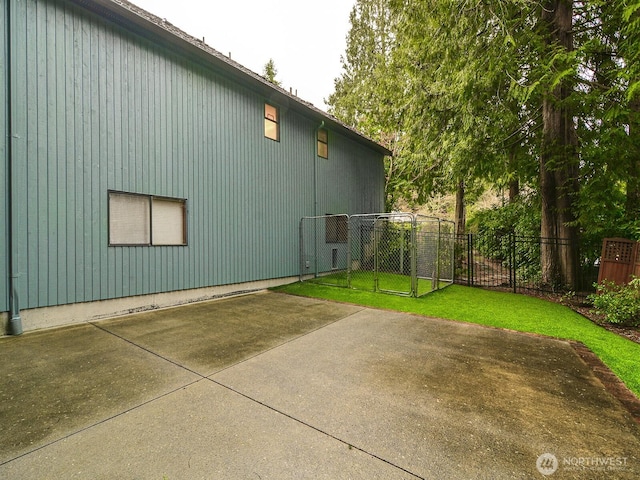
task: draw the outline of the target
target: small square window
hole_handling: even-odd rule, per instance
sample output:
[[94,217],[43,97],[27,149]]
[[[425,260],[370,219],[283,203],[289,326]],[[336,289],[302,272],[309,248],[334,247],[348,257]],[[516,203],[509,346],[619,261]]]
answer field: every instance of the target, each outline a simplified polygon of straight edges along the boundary
[[325,243],[347,243],[348,237],[348,217],[345,215],[338,215],[332,216],[330,215],[326,217],[325,224]]
[[279,128],[279,113],[278,108],[266,103],[265,102],[264,121],[264,133],[265,137],[276,141],[280,141]]
[[317,137],[317,144],[318,156],[327,159],[328,157],[328,131],[322,128],[318,130]]

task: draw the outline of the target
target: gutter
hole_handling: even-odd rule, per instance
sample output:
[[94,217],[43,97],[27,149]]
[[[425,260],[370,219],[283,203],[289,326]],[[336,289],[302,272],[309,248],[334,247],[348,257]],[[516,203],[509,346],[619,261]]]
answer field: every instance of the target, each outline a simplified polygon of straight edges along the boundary
[[13,150],[12,145],[15,137],[13,132],[12,109],[13,100],[12,93],[12,51],[11,26],[12,22],[11,13],[11,0],[7,0],[6,5],[6,63],[7,67],[6,84],[7,107],[6,105],[7,123],[6,133],[7,137],[7,153],[6,157],[8,182],[7,183],[8,213],[8,224],[7,242],[9,257],[9,292],[8,290],[10,316],[7,331],[9,335],[21,335],[23,331],[17,285],[18,274],[17,247],[18,243],[15,237],[15,217],[13,195],[15,188],[15,170],[13,166]]

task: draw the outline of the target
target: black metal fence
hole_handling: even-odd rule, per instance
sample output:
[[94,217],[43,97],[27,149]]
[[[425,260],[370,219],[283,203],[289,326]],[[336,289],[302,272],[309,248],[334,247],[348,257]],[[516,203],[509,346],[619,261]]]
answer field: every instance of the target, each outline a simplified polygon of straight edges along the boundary
[[[570,291],[578,297],[584,297],[595,290],[593,284],[597,281],[598,273],[597,260],[581,256],[580,247],[576,248],[565,239],[530,237],[519,237],[514,235],[494,236],[478,234],[456,236],[455,261],[455,283],[471,286],[500,289],[523,293],[530,292],[563,293]],[[552,250],[558,259],[571,262],[577,269],[570,286],[555,274],[543,273],[541,266],[541,254],[545,251]]]

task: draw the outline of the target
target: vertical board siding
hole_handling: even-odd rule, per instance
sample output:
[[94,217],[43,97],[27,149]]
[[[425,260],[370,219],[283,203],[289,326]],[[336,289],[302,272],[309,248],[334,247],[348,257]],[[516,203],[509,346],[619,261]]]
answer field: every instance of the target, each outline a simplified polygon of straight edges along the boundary
[[[13,96],[15,127],[20,140],[15,151],[20,187],[12,200],[20,205],[20,284],[24,309],[298,275],[298,222],[301,217],[314,214],[313,182],[314,163],[317,159],[320,173],[319,192],[322,213],[381,211],[383,204],[382,156],[332,132],[329,161],[315,157],[315,122],[281,104],[281,142],[275,142],[263,136],[263,111],[265,98],[202,66],[188,61],[62,0],[13,0],[15,5],[13,77],[19,87]],[[108,194],[112,190],[187,199],[187,247],[108,247]]]
[[320,210],[319,214],[336,214],[345,213],[349,214],[382,212],[384,208],[384,167],[382,161],[377,162],[371,161],[377,154],[364,146],[356,144],[338,133],[330,132],[329,141],[329,154],[328,159],[318,158]]
[[2,57],[0,61],[0,176],[0,296],[0,312],[5,312],[9,310],[9,256],[8,243],[9,227],[8,223],[9,217],[9,188],[8,167],[9,163],[8,150],[9,133],[8,126],[8,101],[7,97],[8,79],[8,67],[7,22],[7,0],[1,0],[0,5],[0,50]]

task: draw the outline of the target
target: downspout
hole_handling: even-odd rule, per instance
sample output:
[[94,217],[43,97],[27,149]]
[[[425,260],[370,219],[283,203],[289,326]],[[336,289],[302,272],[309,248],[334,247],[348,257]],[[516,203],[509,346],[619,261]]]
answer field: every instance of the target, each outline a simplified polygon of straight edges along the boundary
[[8,230],[7,241],[9,256],[9,303],[10,317],[7,331],[8,335],[21,335],[23,332],[17,288],[18,268],[15,233],[15,218],[13,193],[15,189],[15,174],[13,166],[13,151],[12,146],[14,138],[12,116],[12,106],[13,102],[12,91],[12,58],[11,19],[10,0],[6,4],[6,73],[6,88],[7,104],[6,108],[7,122],[6,132],[7,136],[7,174],[8,178],[7,187],[8,209]]
[[[313,188],[314,192],[314,211],[313,216],[318,217],[319,213],[318,212],[319,197],[318,188],[318,158],[319,154],[318,147],[318,131],[323,128],[325,124],[324,119],[319,126],[315,129],[314,146],[314,184]],[[315,242],[314,249],[315,247],[315,270],[314,275],[316,279],[319,274],[319,268],[318,255],[319,247],[318,243],[317,224],[318,220],[316,217],[314,221],[315,230],[314,234]]]

